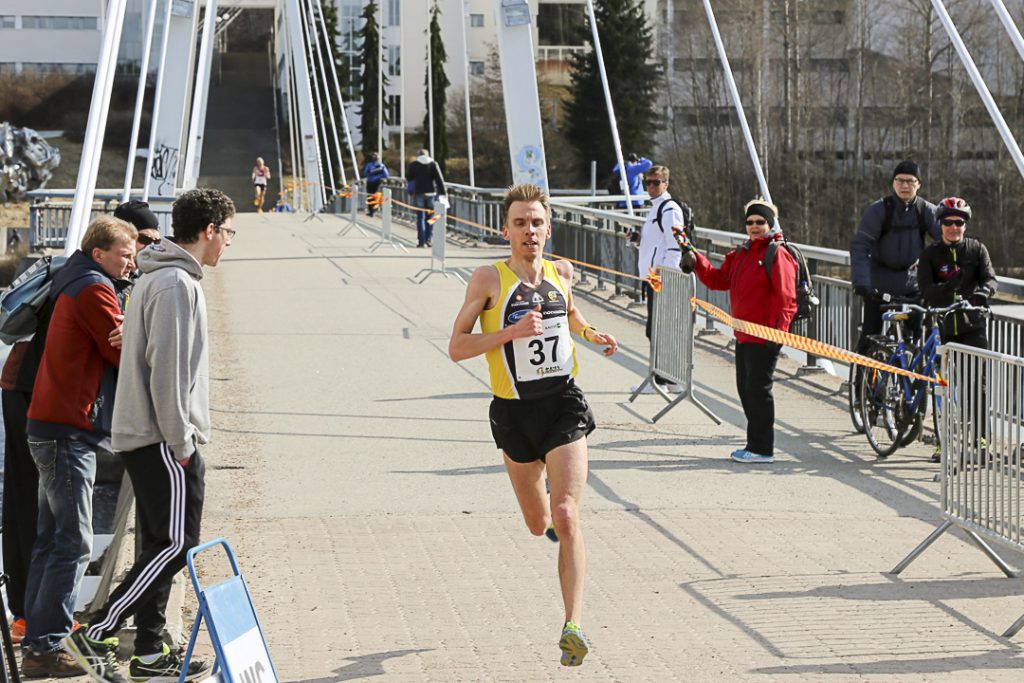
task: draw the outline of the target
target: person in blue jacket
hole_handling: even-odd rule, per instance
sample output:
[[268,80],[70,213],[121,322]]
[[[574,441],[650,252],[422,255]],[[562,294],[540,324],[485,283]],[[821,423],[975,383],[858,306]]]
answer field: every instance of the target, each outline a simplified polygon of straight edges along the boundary
[[[626,175],[629,186],[629,193],[632,198],[633,207],[638,208],[644,206],[644,200],[636,198],[644,193],[642,185],[643,174],[653,166],[653,162],[647,158],[641,157],[634,153],[630,153],[626,160]],[[612,169],[613,183],[620,184],[620,168],[617,162]],[[627,208],[624,200],[617,203],[618,208]],[[621,188],[619,194],[624,194]]]
[[[367,182],[367,193],[371,195],[377,192],[384,179],[389,178],[389,172],[387,168],[381,161],[378,153],[372,153],[370,159],[365,166],[363,170],[363,176]],[[374,216],[375,210],[374,206],[368,206],[368,216]]]

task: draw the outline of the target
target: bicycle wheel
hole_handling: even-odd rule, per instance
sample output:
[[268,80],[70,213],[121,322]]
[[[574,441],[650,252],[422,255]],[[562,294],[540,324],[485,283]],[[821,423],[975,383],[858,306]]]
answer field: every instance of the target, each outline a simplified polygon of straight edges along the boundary
[[899,442],[899,447],[905,447],[913,443],[919,439],[923,430],[924,417],[920,414],[916,414],[913,418]]
[[864,433],[865,430],[860,407],[860,385],[863,374],[862,369],[858,365],[851,363],[849,372],[848,387],[848,406],[849,412],[854,429],[856,433]]
[[[902,396],[896,374],[875,368],[865,368],[861,385],[861,412],[867,438],[872,448],[880,458],[888,457],[899,447],[902,435],[898,417]],[[879,348],[871,356],[877,360],[888,362],[885,351]]]

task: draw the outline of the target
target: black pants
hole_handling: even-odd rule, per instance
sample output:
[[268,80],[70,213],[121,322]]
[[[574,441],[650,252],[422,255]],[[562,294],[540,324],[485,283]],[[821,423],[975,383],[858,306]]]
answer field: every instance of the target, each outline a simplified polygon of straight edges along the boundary
[[746,450],[762,455],[773,455],[774,441],[774,415],[773,376],[781,348],[779,344],[769,343],[763,344],[736,342],[736,378],[738,392],[747,421],[747,435]]
[[187,550],[198,545],[205,487],[205,466],[198,450],[184,468],[175,461],[166,444],[161,443],[121,454],[134,488],[140,523],[141,553],[127,575],[92,620],[88,633],[90,638],[103,639],[117,633],[128,615],[134,614],[137,631],[134,652],[141,655],[160,652],[162,632],[166,622],[166,606],[174,576],[185,566]]
[[[647,338],[651,340],[653,321],[653,315],[655,292],[648,282],[644,281],[642,284],[642,291],[643,295],[646,299],[647,311],[647,316],[645,330]],[[667,384],[669,380],[657,375],[654,380],[660,384]]]
[[[982,325],[956,335],[942,335],[941,343],[957,343],[976,348],[989,349],[986,326]],[[987,375],[983,363],[979,369],[980,377],[977,386],[972,367],[969,363],[962,376],[964,381],[961,396],[967,396],[966,392],[978,392],[975,396],[982,397],[986,396],[987,388]],[[989,421],[986,410],[983,414],[977,427],[977,436],[986,440],[989,432]]]
[[10,612],[17,617],[25,617],[25,592],[33,545],[36,539],[38,515],[38,471],[29,451],[26,433],[27,412],[32,394],[15,391],[2,390],[2,406],[5,434],[2,521],[2,547],[5,573],[10,577],[7,592]]
[[[379,189],[384,179],[379,180],[371,181],[367,181],[367,194],[370,195],[375,194]],[[368,204],[367,211],[368,216],[373,217],[376,209]]]

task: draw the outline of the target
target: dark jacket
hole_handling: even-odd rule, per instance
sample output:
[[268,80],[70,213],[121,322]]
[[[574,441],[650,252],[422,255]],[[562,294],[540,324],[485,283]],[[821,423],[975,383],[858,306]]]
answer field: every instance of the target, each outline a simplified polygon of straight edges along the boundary
[[[713,267],[707,257],[699,252],[694,252],[697,262],[694,271],[700,280],[710,289],[730,291],[731,314],[738,319],[785,331],[789,330],[790,323],[797,310],[796,299],[797,264],[786,248],[778,247],[770,281],[763,265],[763,259],[769,240],[782,241],[782,234],[778,233],[768,237],[751,240],[728,252],[720,269]],[[766,344],[765,340],[736,331],[735,336],[738,342]]]
[[96,446],[109,448],[111,420],[120,350],[112,347],[107,338],[118,323],[115,317],[122,312],[113,281],[96,262],[79,250],[72,255],[64,267],[55,275],[50,295],[55,304],[48,328],[46,344],[35,382],[28,414],[27,434],[39,438],[77,438]]
[[897,197],[893,196],[895,201],[889,230],[883,236],[882,231],[885,220],[885,199],[880,199],[870,204],[863,214],[850,246],[852,273],[852,284],[856,287],[871,287],[883,292],[900,296],[911,295],[916,289],[916,282],[908,276],[908,271],[926,245],[941,239],[941,231],[934,216],[935,205],[923,200],[923,218],[927,236],[922,240],[915,203],[905,204]]
[[[930,245],[921,253],[917,274],[921,294],[927,306],[936,307],[949,306],[958,299],[967,299],[979,289],[986,288],[986,294],[991,295],[997,290],[998,283],[987,248],[978,240],[966,237],[959,242],[949,246],[943,242]],[[977,311],[967,311],[947,315],[941,326],[942,338],[946,339],[985,325],[985,316]]]
[[436,161],[425,155],[421,155],[410,163],[407,169],[406,177],[410,187],[410,192],[414,194],[432,194],[445,195],[446,191],[443,177]]

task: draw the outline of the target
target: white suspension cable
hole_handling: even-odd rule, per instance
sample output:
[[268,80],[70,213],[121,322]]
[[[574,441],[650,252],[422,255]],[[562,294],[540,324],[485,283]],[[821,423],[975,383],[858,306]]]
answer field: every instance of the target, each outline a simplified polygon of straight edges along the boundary
[[430,19],[430,13],[429,0],[426,0],[428,24],[427,27],[427,99],[428,121],[428,144],[430,156],[434,157],[434,123],[432,69],[433,64],[432,45],[432,22]]
[[128,202],[133,179],[138,143],[138,138],[148,74],[150,55],[155,27],[156,12],[160,0],[152,0],[147,20],[135,106],[131,136],[122,195],[122,202]]
[[126,0],[110,0],[99,55],[75,192],[65,246],[65,255],[70,255],[79,248],[82,237],[91,218],[92,208],[108,113],[126,5]]
[[[315,47],[319,76],[322,81],[324,97],[326,103],[329,121],[340,171],[342,185],[346,185],[347,181],[343,165],[343,159],[330,89],[326,80],[327,76],[321,44],[321,38],[316,26],[316,22],[312,19],[315,15],[312,0],[305,0],[311,20],[309,26]],[[332,167],[328,159],[328,168]],[[334,177],[332,173],[332,185],[334,182]],[[337,192],[336,186],[333,192]]]
[[209,86],[209,80],[212,62],[213,42],[216,26],[217,0],[206,0],[205,16],[196,71],[192,105],[182,183],[187,188],[194,188],[199,174],[199,159],[201,155],[205,125],[205,117]]
[[1020,174],[1024,177],[1024,155],[1009,128],[987,86],[953,22],[948,13],[942,0],[932,0],[933,5],[960,58],[992,119]]
[[[360,181],[360,172],[357,161],[351,134],[349,127],[344,98],[340,86],[333,54],[333,49],[329,51],[331,57],[329,64],[335,92],[338,96],[344,133],[347,140],[353,167],[353,173],[356,181]],[[333,41],[333,37],[329,36],[323,17],[323,12],[321,0],[316,0],[319,16],[321,28],[323,35]]]
[[469,56],[467,42],[467,22],[469,18],[469,5],[468,0],[463,0],[462,4],[463,10],[461,25],[462,49],[464,60],[464,85],[466,128],[467,152],[469,180],[470,186],[475,187],[475,179],[474,158],[472,140],[472,124],[471,113]]
[[384,124],[383,117],[383,100],[384,86],[383,82],[384,58],[383,44],[384,40],[383,2],[378,5],[378,56],[377,101],[378,136],[377,145],[378,158],[383,160]]
[[608,80],[606,73],[595,13],[592,0],[587,0],[587,8],[592,32],[595,54],[603,88],[613,140],[613,144],[617,158],[620,178],[620,184],[624,191],[628,216],[634,216],[632,197],[622,151]]
[[1002,0],[990,0],[998,16],[1021,58],[1024,59],[1024,39]]
[[733,101],[744,138],[758,181],[763,196],[768,202],[772,202],[770,193],[744,111],[718,26],[709,0],[702,0],[723,69],[730,95]]

